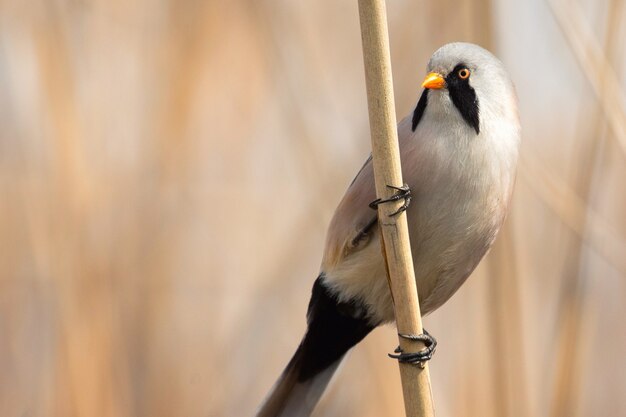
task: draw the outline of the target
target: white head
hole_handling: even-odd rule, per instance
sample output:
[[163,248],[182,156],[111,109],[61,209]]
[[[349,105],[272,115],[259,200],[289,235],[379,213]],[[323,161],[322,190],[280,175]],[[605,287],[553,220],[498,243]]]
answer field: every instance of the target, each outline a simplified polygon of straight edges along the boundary
[[425,89],[414,112],[412,127],[414,131],[427,108],[430,116],[450,122],[455,121],[464,123],[466,127],[478,134],[494,120],[518,123],[516,96],[513,85],[501,62],[488,51],[474,44],[458,42],[444,45],[433,54],[427,66],[428,74],[422,85]]

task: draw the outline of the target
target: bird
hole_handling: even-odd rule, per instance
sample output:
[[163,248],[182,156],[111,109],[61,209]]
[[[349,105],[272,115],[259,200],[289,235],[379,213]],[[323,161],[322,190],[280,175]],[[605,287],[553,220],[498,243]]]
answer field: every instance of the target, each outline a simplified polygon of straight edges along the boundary
[[[447,301],[465,281],[488,251],[506,217],[514,185],[521,131],[515,87],[501,61],[484,48],[471,43],[453,42],[442,46],[433,53],[427,65],[427,74],[422,84],[422,91],[413,112],[399,122],[397,128],[403,179],[407,187],[390,184],[397,191],[393,199],[405,199],[402,208],[406,210],[416,282],[422,316],[431,313]],[[313,410],[345,354],[378,326],[394,321],[393,302],[386,276],[386,266],[382,255],[377,213],[372,207],[385,202],[376,199],[372,161],[370,156],[349,185],[329,224],[319,275],[314,282],[307,311],[307,329],[295,353],[258,410],[257,417],[309,416]],[[419,361],[428,359],[434,349],[433,340],[428,334],[418,336],[429,342]],[[412,358],[401,353],[397,358]]]

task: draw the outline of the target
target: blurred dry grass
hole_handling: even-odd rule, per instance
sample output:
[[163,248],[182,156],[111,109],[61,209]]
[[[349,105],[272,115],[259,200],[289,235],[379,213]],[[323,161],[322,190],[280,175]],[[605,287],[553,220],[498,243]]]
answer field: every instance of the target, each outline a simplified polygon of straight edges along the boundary
[[[341,195],[368,152],[369,140],[356,2],[252,1],[209,2],[29,1],[0,1],[0,395],[0,416],[249,416],[281,370],[303,333],[305,305],[318,267],[326,225]],[[626,416],[626,224],[625,13],[622,0],[441,1],[434,3],[388,1],[398,113],[407,114],[416,101],[426,59],[440,44],[455,40],[475,41],[492,49],[505,62],[517,84],[524,126],[524,140],[513,210],[493,252],[447,306],[426,319],[426,326],[441,342],[431,368],[438,416]],[[384,356],[396,344],[393,329],[379,329],[352,353],[317,411],[320,416],[401,416],[403,411],[396,365]]]

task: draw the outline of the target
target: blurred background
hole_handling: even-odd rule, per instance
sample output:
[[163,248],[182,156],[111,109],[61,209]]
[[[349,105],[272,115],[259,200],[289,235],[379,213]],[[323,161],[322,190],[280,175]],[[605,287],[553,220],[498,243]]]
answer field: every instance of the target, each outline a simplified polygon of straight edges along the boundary
[[[339,200],[370,148],[357,1],[203,1],[3,0],[0,7],[0,413],[5,417],[251,416],[297,346],[305,327],[305,309],[319,266],[327,224]],[[512,211],[491,253],[452,300],[425,320],[425,326],[440,340],[430,368],[437,416],[626,416],[626,23],[624,0],[424,1],[391,0],[387,1],[398,117],[411,113],[418,99],[428,57],[443,43],[459,40],[481,43],[502,59],[517,85],[523,125],[523,141]],[[393,327],[377,329],[349,355],[316,411],[317,416],[404,416],[397,364],[385,356],[398,345]]]

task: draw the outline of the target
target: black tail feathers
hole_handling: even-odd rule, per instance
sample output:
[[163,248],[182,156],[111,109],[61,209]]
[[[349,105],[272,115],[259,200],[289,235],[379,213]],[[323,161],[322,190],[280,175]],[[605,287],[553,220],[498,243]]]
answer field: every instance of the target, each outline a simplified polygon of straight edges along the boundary
[[340,301],[337,295],[332,293],[323,282],[324,276],[320,275],[315,282],[307,313],[308,329],[297,350],[258,412],[257,417],[298,416],[309,416],[346,352],[364,338],[375,326],[368,320],[366,307],[357,301]]

